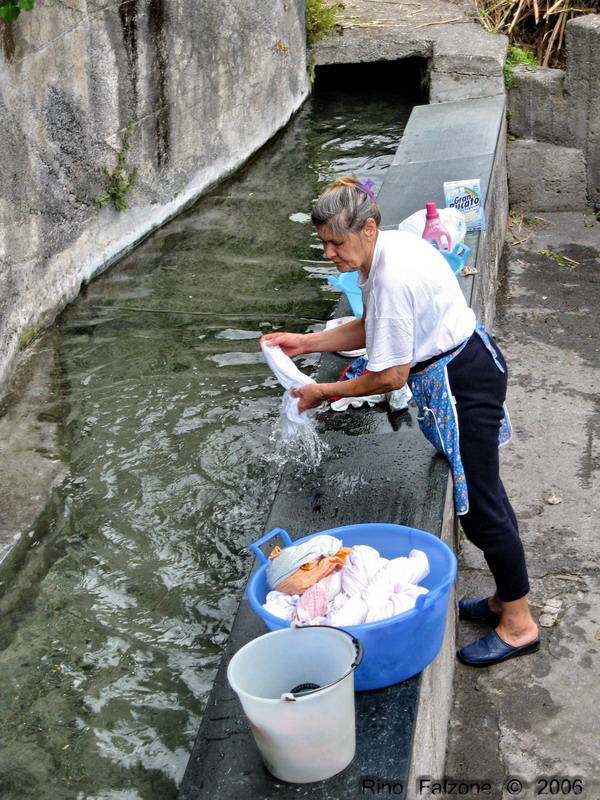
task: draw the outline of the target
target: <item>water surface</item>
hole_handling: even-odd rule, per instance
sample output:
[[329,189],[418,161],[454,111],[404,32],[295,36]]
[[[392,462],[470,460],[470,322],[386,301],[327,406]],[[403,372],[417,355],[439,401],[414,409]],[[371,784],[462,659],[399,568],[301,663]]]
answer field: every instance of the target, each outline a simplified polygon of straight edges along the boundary
[[[411,109],[394,97],[371,90],[356,94],[323,93],[310,100],[290,125],[234,178],[222,184],[85,289],[49,333],[55,352],[52,404],[41,412],[60,419],[61,456],[67,462],[70,476],[56,503],[56,512],[14,583],[21,602],[0,621],[0,738],[0,795],[6,800],[168,800],[176,794],[244,584],[249,562],[247,544],[260,536],[277,485],[278,467],[268,456],[281,392],[256,349],[260,334],[279,328],[302,331],[331,317],[338,295],[324,280],[335,269],[324,261],[307,216],[312,202],[335,174],[352,171],[381,183]],[[315,359],[305,358],[299,365],[310,370]]]

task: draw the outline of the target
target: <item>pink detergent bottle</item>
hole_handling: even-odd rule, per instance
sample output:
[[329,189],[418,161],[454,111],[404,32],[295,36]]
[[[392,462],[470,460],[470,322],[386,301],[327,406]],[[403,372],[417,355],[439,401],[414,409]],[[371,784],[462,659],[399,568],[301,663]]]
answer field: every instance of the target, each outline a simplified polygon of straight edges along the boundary
[[426,240],[430,242],[435,247],[440,250],[448,252],[452,251],[452,240],[447,230],[441,222],[436,206],[435,202],[426,202],[426,221],[422,236]]

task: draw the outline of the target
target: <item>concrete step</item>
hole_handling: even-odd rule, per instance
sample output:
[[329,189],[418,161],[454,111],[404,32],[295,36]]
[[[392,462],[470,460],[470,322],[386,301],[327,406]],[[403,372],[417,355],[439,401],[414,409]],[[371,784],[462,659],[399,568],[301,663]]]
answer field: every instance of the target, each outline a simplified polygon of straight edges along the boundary
[[[527,139],[519,139],[508,143],[507,149],[510,203],[514,209],[525,209],[532,212],[585,210],[587,203],[586,180],[586,164],[584,154],[581,149]],[[532,175],[531,164],[535,164],[535,175]]]

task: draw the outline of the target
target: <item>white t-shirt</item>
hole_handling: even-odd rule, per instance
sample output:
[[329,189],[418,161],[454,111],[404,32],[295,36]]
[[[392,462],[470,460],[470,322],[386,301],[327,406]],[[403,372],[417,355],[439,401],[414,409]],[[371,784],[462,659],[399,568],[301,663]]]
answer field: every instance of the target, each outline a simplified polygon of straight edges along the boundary
[[445,259],[431,244],[411,233],[400,231],[379,231],[370,272],[366,281],[360,273],[357,285],[362,289],[369,371],[380,371],[393,366],[419,363],[456,347],[468,338],[475,330],[476,320],[474,312],[468,305],[453,273]]

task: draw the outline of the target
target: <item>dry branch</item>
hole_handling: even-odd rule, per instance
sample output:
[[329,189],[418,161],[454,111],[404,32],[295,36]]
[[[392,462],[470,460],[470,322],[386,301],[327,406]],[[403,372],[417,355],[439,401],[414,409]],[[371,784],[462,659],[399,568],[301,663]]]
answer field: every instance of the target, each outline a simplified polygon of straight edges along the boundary
[[535,52],[539,61],[543,66],[564,67],[565,57],[565,42],[566,22],[576,16],[598,12],[598,0],[521,0],[476,0],[484,26],[492,32],[509,34],[512,42]]

